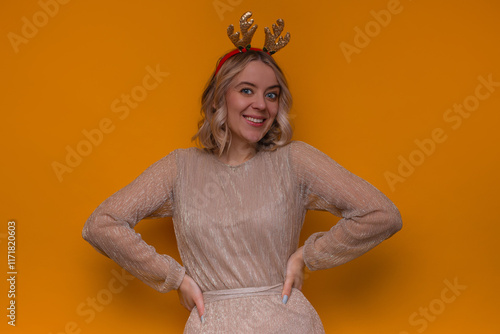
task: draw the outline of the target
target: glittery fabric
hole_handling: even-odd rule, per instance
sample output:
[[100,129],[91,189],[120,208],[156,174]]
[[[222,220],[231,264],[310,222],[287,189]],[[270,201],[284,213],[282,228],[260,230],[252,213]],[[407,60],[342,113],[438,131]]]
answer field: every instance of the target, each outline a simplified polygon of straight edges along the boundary
[[[84,226],[83,235],[97,250],[111,258],[131,273],[160,292],[166,292],[179,287],[185,272],[196,281],[204,293],[205,307],[205,322],[201,324],[196,307],[191,313],[185,328],[185,333],[324,333],[322,324],[315,310],[299,290],[294,289],[286,305],[281,301],[281,291],[285,276],[287,260],[298,247],[299,236],[307,209],[328,211],[342,219],[328,231],[313,234],[306,241],[303,253],[306,266],[311,270],[327,269],[344,263],[361,255],[401,229],[401,217],[399,211],[389,199],[369,183],[349,172],[325,154],[304,142],[295,141],[272,152],[260,151],[251,159],[237,166],[223,164],[215,155],[196,148],[178,149],[152,165],[130,184],[117,192],[101,204],[91,215]],[[158,254],[152,246],[146,244],[133,228],[142,218],[172,216],[179,250],[183,266],[169,256]]]

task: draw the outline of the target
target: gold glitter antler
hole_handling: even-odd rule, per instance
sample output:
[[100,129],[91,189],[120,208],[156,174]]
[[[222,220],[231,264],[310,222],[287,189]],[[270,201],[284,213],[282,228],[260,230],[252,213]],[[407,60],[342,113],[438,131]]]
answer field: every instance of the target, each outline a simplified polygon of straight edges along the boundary
[[240,32],[234,33],[234,27],[231,23],[227,29],[227,33],[229,38],[238,49],[250,48],[251,41],[256,30],[258,26],[256,25],[251,27],[254,21],[253,19],[248,20],[253,14],[249,11],[242,15],[240,19],[240,28],[242,36],[240,40]]
[[284,22],[281,18],[276,21],[278,25],[274,24],[272,25],[273,31],[273,35],[268,27],[265,28],[265,42],[263,50],[268,53],[273,54],[279,50],[287,45],[290,40],[290,34],[288,31],[285,36],[280,36],[284,28]]

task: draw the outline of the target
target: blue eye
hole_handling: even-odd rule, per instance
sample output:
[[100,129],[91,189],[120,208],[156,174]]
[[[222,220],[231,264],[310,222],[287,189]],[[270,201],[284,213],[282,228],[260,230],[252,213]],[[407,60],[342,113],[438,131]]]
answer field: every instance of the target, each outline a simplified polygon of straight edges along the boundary
[[278,97],[278,94],[276,93],[268,93],[266,96],[271,99],[274,100]]
[[244,93],[242,94],[246,94],[248,95],[252,93],[252,90],[248,88],[242,88],[240,92]]

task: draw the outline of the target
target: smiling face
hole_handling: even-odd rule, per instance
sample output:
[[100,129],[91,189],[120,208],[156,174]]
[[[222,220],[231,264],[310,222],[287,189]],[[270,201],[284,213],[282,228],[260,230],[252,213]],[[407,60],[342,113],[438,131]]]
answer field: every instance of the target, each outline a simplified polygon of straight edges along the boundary
[[272,126],[278,112],[280,88],[273,69],[269,66],[260,61],[251,61],[232,81],[226,94],[227,118],[227,123],[232,135],[232,144],[241,145],[250,145],[255,146],[258,141],[262,139]]

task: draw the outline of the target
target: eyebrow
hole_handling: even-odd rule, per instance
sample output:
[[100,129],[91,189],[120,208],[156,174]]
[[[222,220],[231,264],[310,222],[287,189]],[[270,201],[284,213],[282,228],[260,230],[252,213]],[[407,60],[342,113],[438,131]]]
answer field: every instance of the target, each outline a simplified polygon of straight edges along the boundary
[[[243,81],[239,83],[234,87],[238,87],[242,85],[246,85],[254,87],[258,87],[253,83],[245,81]],[[278,84],[276,85],[274,85],[267,88],[266,90],[274,89],[275,88],[280,88],[281,90],[281,86]]]

